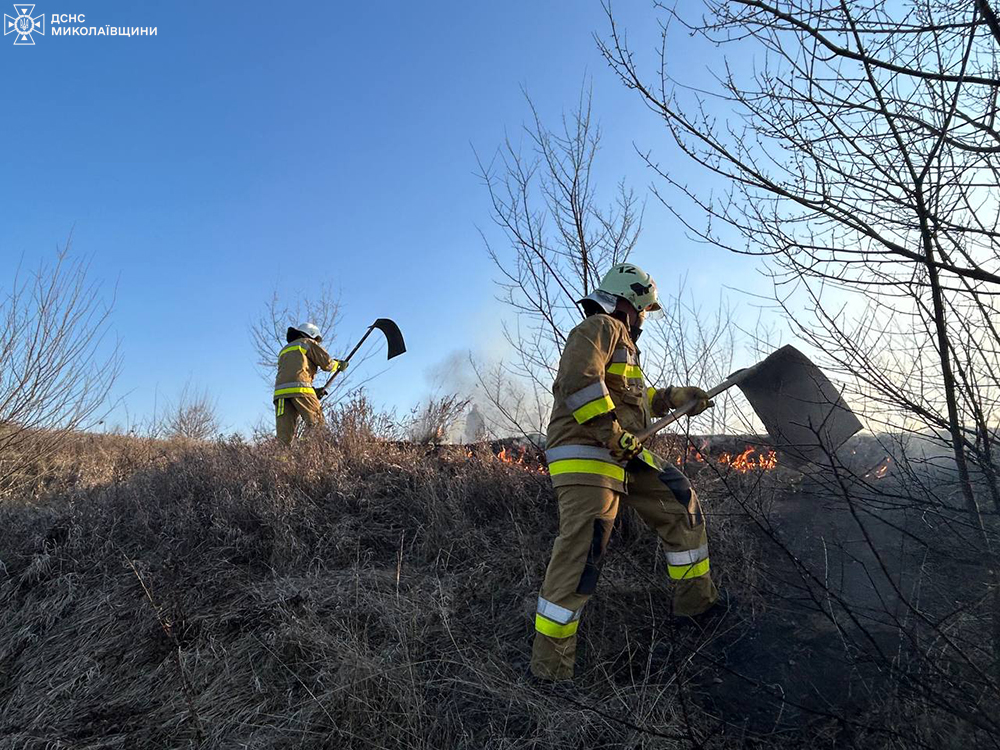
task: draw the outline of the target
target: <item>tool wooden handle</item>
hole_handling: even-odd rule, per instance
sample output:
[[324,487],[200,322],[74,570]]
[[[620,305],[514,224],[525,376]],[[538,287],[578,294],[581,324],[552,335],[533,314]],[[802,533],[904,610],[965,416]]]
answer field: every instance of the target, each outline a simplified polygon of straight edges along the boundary
[[[374,329],[374,325],[369,326],[366,332],[360,340],[349,353],[341,362],[349,362],[351,358],[355,355],[360,348]],[[329,387],[335,377],[342,370],[339,368],[334,372],[333,372],[326,382],[323,387],[324,390]]]
[[360,340],[349,353],[346,358],[340,361],[349,362],[351,358],[355,355],[360,348],[374,329],[375,325],[370,325],[366,332]]
[[[643,442],[664,428],[675,422],[694,408],[698,400],[693,400],[683,406],[678,408],[654,423],[636,436],[639,441]],[[746,376],[749,370],[739,370],[724,381],[707,392],[710,397],[714,397],[736,384]]]

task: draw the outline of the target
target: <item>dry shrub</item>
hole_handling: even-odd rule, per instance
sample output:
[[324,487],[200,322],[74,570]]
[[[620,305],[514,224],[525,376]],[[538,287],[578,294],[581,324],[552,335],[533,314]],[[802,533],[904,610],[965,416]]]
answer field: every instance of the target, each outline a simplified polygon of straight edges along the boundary
[[456,423],[464,415],[472,400],[451,394],[438,397],[431,397],[421,406],[412,411],[406,430],[408,439],[419,444],[438,444],[448,441],[450,435],[455,432]]
[[326,411],[328,428],[328,434],[335,436],[341,444],[367,444],[374,440],[393,440],[399,437],[400,429],[393,414],[378,410],[363,392],[359,391],[352,394],[347,400],[338,402],[328,406]]

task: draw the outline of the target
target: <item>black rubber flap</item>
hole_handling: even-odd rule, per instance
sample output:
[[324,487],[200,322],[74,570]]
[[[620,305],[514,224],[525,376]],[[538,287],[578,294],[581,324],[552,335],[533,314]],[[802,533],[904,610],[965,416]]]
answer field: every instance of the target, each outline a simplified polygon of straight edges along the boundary
[[863,427],[836,388],[817,366],[793,346],[785,346],[770,355],[737,384],[763,423],[777,450],[781,452],[786,464],[800,467],[808,463],[825,464],[843,443]]
[[402,334],[397,324],[390,319],[384,318],[379,318],[373,323],[373,327],[380,329],[386,337],[388,346],[387,359],[391,359],[404,353],[406,349]]

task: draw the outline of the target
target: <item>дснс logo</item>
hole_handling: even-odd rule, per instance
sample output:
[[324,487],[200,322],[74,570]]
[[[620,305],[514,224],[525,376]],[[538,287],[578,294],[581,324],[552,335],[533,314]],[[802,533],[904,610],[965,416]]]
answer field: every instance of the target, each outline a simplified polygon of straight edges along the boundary
[[44,13],[35,18],[31,17],[35,4],[13,4],[18,14],[15,18],[4,14],[4,35],[15,33],[14,45],[34,45],[33,32],[44,36]]

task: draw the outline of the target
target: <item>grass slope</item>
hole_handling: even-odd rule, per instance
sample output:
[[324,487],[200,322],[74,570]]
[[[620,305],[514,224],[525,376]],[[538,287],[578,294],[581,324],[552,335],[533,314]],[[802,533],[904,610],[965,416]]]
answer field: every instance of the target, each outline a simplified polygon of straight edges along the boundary
[[[91,440],[76,451],[59,482],[48,481],[43,495],[0,503],[0,748],[369,748],[736,747],[744,743],[698,700],[699,688],[722,679],[695,656],[720,639],[739,639],[739,619],[724,621],[712,634],[676,626],[670,612],[667,578],[655,538],[630,511],[622,514],[598,591],[586,611],[576,684],[569,691],[553,691],[526,679],[535,598],[556,530],[557,512],[548,477],[528,467],[500,462],[490,450],[380,443],[357,438],[342,443],[314,438],[289,455],[270,442],[180,445],[132,439]],[[707,479],[697,485],[710,512],[713,571],[753,609],[758,560],[743,517]],[[772,736],[767,746],[797,743]]]

